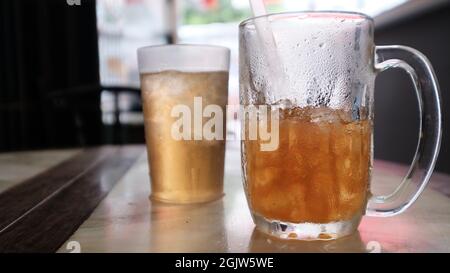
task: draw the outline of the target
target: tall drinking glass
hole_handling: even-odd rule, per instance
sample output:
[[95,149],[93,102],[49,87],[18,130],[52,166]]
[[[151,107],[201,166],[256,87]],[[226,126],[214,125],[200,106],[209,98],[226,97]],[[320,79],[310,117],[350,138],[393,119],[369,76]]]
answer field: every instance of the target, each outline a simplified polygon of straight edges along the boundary
[[[374,21],[364,14],[340,12],[299,12],[275,14],[248,19],[240,24],[240,101],[245,106],[268,106],[272,112],[277,111],[278,127],[279,139],[277,148],[269,151],[261,149],[262,140],[249,140],[246,136],[249,128],[243,127],[242,162],[245,190],[254,222],[260,230],[278,237],[297,239],[333,239],[350,234],[356,230],[363,215],[374,216],[391,216],[403,212],[416,200],[427,184],[434,168],[441,141],[441,117],[439,87],[431,65],[424,55],[414,49],[403,46],[374,46]],[[421,119],[418,145],[410,170],[393,194],[383,196],[371,195],[370,186],[373,151],[373,103],[375,78],[381,72],[390,68],[400,68],[408,73],[414,85],[418,100]],[[244,115],[244,124],[249,124],[256,116]]]
[[160,201],[174,203],[195,203],[211,201],[223,196],[223,183],[225,140],[225,115],[215,115],[215,134],[211,136],[205,128],[212,115],[214,109],[225,112],[228,96],[229,49],[223,47],[200,45],[169,45],[167,46],[151,46],[138,49],[138,60],[141,77],[141,87],[145,126],[145,133],[151,182],[151,198]]

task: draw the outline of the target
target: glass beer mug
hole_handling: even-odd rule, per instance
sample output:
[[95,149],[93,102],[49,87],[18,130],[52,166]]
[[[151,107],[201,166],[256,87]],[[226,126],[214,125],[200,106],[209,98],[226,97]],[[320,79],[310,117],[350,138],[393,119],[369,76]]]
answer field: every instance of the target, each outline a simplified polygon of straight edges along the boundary
[[[348,235],[356,231],[363,215],[383,217],[396,215],[406,210],[418,197],[427,185],[435,165],[441,141],[441,115],[438,83],[430,63],[419,51],[403,46],[374,46],[374,21],[364,14],[341,12],[300,12],[274,14],[248,19],[240,24],[240,99],[243,107],[269,107],[268,113],[277,113],[276,118],[269,127],[278,132],[277,148],[270,150],[261,149],[264,139],[248,139],[248,126],[255,119],[261,120],[261,111],[256,115],[249,115],[244,112],[242,130],[242,162],[244,186],[251,213],[257,228],[264,232],[281,238],[315,240],[333,239]],[[375,196],[370,193],[370,185],[373,154],[373,104],[375,77],[381,72],[390,68],[401,68],[409,74],[419,101],[420,119],[419,141],[415,155],[408,173],[394,192],[385,196]]]

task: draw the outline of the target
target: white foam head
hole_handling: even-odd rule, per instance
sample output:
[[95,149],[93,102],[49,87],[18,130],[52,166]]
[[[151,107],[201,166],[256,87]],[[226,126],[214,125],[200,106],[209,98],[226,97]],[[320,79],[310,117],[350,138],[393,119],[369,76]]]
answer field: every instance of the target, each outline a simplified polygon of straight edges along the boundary
[[155,73],[165,71],[174,70],[184,72],[202,72],[225,71],[229,71],[230,55],[230,50],[226,47],[207,45],[194,45],[179,44],[175,45],[168,45],[150,46],[139,48],[137,52],[138,56],[138,65],[140,73]]
[[[249,93],[248,99],[252,104],[255,99],[264,98],[263,102],[267,103],[269,97],[272,104],[286,99],[298,106],[303,107],[310,105],[325,105],[335,108],[341,108],[352,105],[354,96],[347,96],[351,91],[355,94],[362,94],[361,89],[366,88],[366,94],[371,94],[373,87],[374,77],[372,61],[374,52],[373,31],[373,22],[371,18],[363,14],[347,12],[294,12],[274,14],[248,19],[240,24],[240,59],[241,93],[245,94]],[[279,63],[283,65],[282,75],[274,73],[274,62],[267,53],[268,47],[261,43],[261,39],[258,22],[268,23],[277,45],[276,51],[271,54],[279,59]],[[283,88],[278,88],[276,77],[281,78],[280,82],[284,83]],[[248,89],[255,89],[253,93],[245,91]],[[253,94],[260,94],[259,97]]]

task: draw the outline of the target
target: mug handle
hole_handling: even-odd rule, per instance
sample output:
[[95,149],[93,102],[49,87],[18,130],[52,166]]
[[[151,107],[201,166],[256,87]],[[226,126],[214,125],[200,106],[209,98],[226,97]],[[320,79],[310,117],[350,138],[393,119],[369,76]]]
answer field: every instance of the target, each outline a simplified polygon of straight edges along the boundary
[[410,167],[406,175],[394,192],[388,195],[372,196],[368,201],[366,215],[371,216],[384,217],[393,216],[403,212],[415,202],[428,183],[432,174],[438,155],[441,143],[442,125],[440,92],[438,82],[433,69],[428,59],[420,52],[410,47],[394,45],[396,46],[377,46],[375,49],[375,68],[376,72],[382,72],[391,68],[399,68],[405,70],[409,75],[413,83],[418,100],[420,119],[418,145]]

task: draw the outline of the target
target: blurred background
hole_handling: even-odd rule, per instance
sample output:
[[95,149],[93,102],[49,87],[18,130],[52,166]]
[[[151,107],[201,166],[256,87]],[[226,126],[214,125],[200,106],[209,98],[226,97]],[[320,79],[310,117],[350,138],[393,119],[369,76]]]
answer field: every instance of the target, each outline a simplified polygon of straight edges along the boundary
[[[251,16],[247,0],[2,0],[0,7],[0,151],[6,151],[74,147],[108,144],[145,143],[136,56],[136,49],[142,46],[175,43],[190,43],[222,45],[231,49],[229,104],[238,104],[238,23]],[[440,82],[443,101],[444,121],[443,143],[437,169],[450,174],[450,146],[449,129],[450,111],[448,106],[450,63],[449,52],[450,0],[281,0],[265,0],[269,12],[312,10],[339,10],[363,12],[375,18],[376,26],[375,35],[377,44],[402,44],[412,46],[427,55],[433,64]],[[408,77],[404,72],[391,70],[378,77],[376,85],[375,104],[375,158],[404,163],[411,161],[417,142],[418,120],[417,101]]]

